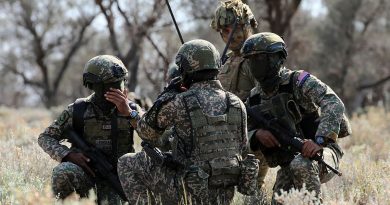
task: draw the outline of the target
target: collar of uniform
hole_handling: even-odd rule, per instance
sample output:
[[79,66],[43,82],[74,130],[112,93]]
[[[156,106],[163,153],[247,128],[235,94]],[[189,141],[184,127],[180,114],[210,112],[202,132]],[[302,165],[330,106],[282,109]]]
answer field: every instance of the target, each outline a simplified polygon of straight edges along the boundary
[[189,89],[190,90],[196,89],[213,88],[222,89],[222,86],[219,80],[207,80],[209,81],[204,81],[193,83]]
[[[280,70],[281,79],[281,83],[278,85],[284,85],[288,84],[290,79],[290,75],[292,74],[292,71],[284,67]],[[277,92],[272,93],[274,94],[268,95],[264,92],[260,86],[259,82],[257,85],[257,89],[256,89],[260,95],[262,99],[268,99],[274,96]],[[279,89],[278,87],[277,89]]]

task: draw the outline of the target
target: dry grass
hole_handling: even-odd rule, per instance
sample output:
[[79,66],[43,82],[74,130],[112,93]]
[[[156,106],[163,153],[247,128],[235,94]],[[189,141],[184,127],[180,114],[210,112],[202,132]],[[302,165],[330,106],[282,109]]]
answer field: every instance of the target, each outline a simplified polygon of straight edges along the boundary
[[[370,108],[365,115],[352,116],[353,136],[340,140],[345,153],[341,166],[343,177],[336,177],[328,183],[323,185],[324,199],[325,204],[390,204],[390,159],[390,137],[390,114],[379,108]],[[52,198],[49,185],[52,168],[57,164],[52,160],[41,150],[36,141],[38,135],[52,120],[52,112],[34,109],[24,109],[16,110],[0,107],[0,204],[53,204],[57,202]],[[310,204],[310,193],[304,190],[294,190],[289,193],[285,193],[279,198],[287,204]],[[79,200],[77,196],[73,196],[63,204],[94,204],[93,199],[85,200]],[[266,190],[271,190],[275,176],[276,170],[271,170],[266,179]],[[243,196],[237,195],[232,203],[236,205],[243,204]]]

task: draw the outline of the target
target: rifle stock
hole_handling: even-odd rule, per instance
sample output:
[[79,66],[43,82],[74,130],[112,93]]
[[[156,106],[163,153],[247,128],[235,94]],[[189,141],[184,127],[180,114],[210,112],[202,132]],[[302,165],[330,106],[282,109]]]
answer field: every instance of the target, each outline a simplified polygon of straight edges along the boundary
[[141,144],[142,147],[145,152],[152,160],[158,166],[162,166],[164,165],[173,169],[179,169],[184,167],[184,165],[177,161],[173,159],[171,155],[167,153],[164,153],[160,150],[147,142],[143,141]]

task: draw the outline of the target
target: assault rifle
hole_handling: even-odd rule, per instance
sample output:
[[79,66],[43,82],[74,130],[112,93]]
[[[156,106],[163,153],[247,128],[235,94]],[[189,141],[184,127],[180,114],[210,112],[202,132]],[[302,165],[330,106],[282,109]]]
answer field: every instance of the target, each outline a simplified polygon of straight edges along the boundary
[[[286,145],[287,149],[292,152],[301,152],[302,150],[303,144],[303,140],[296,134],[287,129],[278,122],[278,119],[275,118],[271,120],[268,120],[263,116],[259,113],[255,113],[255,111],[248,107],[246,107],[246,108],[248,115],[258,123],[264,126],[264,128],[272,133],[282,145]],[[312,159],[324,165],[328,168],[333,172],[339,176],[342,176],[342,173],[336,169],[332,167],[324,161],[323,161],[322,157],[318,152]]]
[[149,143],[144,141],[142,141],[141,145],[146,154],[148,155],[157,166],[161,166],[165,165],[166,166],[174,169],[183,168],[184,166],[183,164],[173,159],[170,153],[164,153],[160,150]]
[[78,135],[73,129],[69,128],[66,130],[66,134],[71,143],[76,147],[81,150],[83,154],[84,154],[91,160],[88,164],[90,165],[97,175],[108,181],[110,186],[111,186],[122,199],[122,200],[127,201],[126,195],[125,194],[120,183],[115,167],[111,164],[107,158],[104,153],[103,153],[97,148],[91,145],[90,145],[81,138]]

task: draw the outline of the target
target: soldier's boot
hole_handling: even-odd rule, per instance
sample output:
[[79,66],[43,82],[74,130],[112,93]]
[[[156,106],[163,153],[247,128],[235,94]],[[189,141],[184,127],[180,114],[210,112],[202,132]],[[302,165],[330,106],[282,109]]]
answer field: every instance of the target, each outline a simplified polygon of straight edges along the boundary
[[90,177],[84,172],[82,168],[72,163],[68,162],[63,162],[58,165],[53,169],[52,178],[52,188],[53,192],[57,198],[61,199],[65,198],[74,192],[80,195],[80,197],[87,197],[90,189],[94,189],[94,185]]

